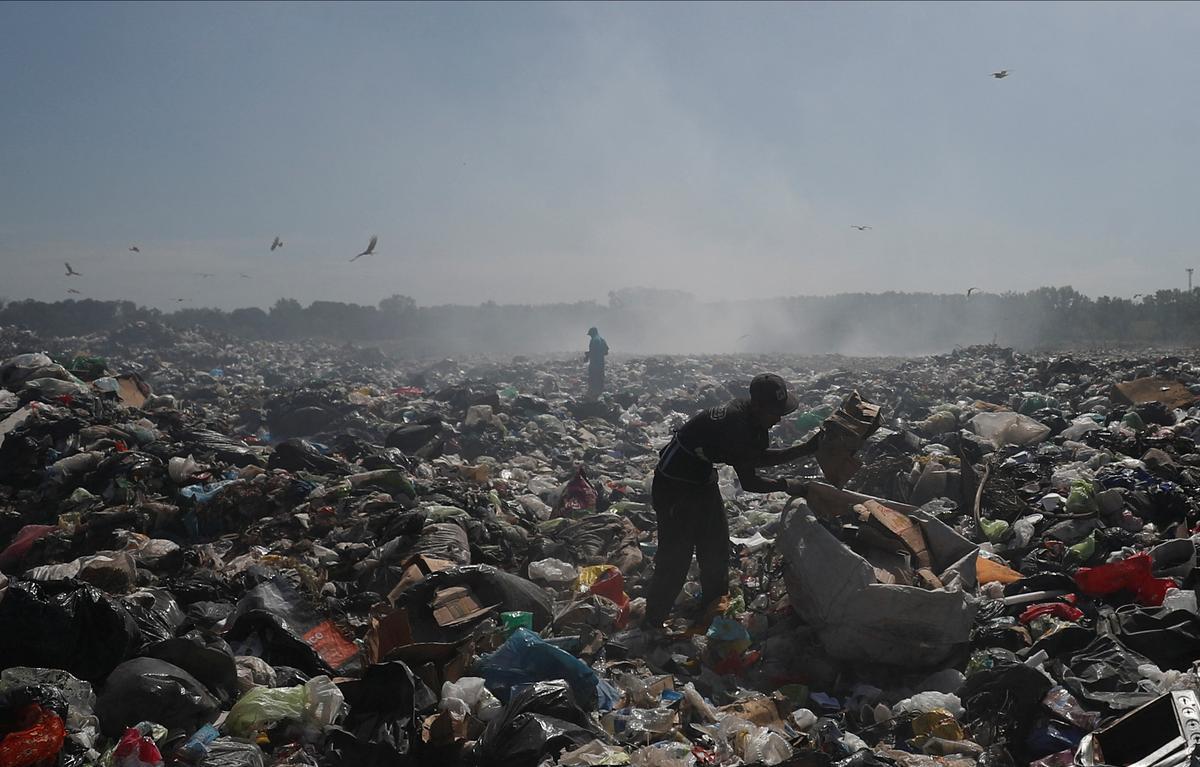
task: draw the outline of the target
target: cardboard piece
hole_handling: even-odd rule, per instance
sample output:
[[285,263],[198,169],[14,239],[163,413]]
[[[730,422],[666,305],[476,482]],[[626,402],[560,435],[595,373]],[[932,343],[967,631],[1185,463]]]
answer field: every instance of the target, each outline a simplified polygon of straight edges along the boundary
[[1196,402],[1198,398],[1182,382],[1156,377],[1148,377],[1114,384],[1111,394],[1114,401],[1124,404],[1133,405],[1158,401],[1170,408],[1187,408]]
[[459,626],[484,616],[496,608],[497,606],[484,607],[480,605],[469,588],[464,586],[454,586],[437,591],[430,605],[436,622],[442,628]]
[[122,375],[117,377],[118,389],[118,395],[124,407],[142,408],[151,394],[151,388],[137,374],[131,373]]
[[856,390],[848,396],[839,408],[823,422],[816,458],[826,479],[837,488],[843,487],[862,465],[855,455],[867,438],[877,430],[881,423],[880,406],[862,399]]
[[403,563],[402,575],[400,580],[387,596],[389,602],[394,605],[399,595],[416,583],[423,579],[429,574],[456,566],[454,562],[447,560],[431,557],[421,554],[415,554]]

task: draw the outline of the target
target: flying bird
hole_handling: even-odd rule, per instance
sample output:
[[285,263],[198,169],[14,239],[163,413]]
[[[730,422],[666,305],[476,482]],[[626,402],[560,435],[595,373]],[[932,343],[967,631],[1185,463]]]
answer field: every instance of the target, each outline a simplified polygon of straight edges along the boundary
[[240,276],[241,278],[250,279],[249,275],[248,275],[244,273],[240,273]]
[[979,290],[980,289],[976,287],[972,287],[970,288],[969,288],[966,294],[968,298],[971,296],[972,292]]
[[271,244],[270,249],[272,252],[278,248],[282,248],[284,244],[280,237],[276,236]]
[[868,225],[851,225],[851,227],[856,229],[860,231],[865,231],[871,229],[872,227]]
[[378,235],[373,235],[370,239],[369,243],[366,249],[349,260],[352,262],[363,256],[369,255],[373,255],[378,239]]
[[198,277],[205,278],[210,278],[214,276],[212,273],[199,273]]
[[135,245],[131,246],[128,250],[131,252],[139,253],[141,252],[139,247]]
[[82,293],[78,290],[73,288],[69,288],[68,287],[67,292],[71,294],[78,294]]
[[183,298],[176,298],[172,300],[175,302],[182,302],[186,300]]
[[996,79],[1003,79],[1009,76],[1009,70],[1006,69],[991,73],[991,76]]
[[65,276],[81,276],[81,274],[73,269],[69,262],[63,262],[67,270]]

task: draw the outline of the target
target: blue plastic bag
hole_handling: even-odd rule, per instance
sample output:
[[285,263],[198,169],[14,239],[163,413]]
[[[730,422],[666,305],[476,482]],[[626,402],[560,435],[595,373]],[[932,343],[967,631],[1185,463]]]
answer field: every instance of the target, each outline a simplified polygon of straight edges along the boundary
[[539,681],[562,679],[569,684],[577,700],[594,706],[598,699],[597,693],[598,677],[588,665],[569,653],[542,640],[537,634],[525,628],[518,628],[502,646],[494,652],[480,659],[474,673],[485,679],[486,687],[502,701],[507,703],[514,688]]

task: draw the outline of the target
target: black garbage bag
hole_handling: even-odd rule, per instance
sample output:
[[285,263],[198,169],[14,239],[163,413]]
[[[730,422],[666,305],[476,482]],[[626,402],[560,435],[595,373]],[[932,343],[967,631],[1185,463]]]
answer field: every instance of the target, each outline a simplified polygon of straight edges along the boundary
[[0,662],[4,667],[21,666],[62,669],[86,681],[97,682],[102,680],[141,644],[141,634],[134,620],[122,605],[93,587],[74,581],[45,582],[11,582],[0,600]]
[[470,545],[466,531],[462,526],[452,522],[427,524],[421,532],[411,551],[412,554],[420,554],[435,558],[451,561],[461,565],[469,565],[471,561]]
[[1106,635],[1099,637],[1080,652],[1070,657],[1062,674],[1063,685],[1085,705],[1092,704],[1089,708],[1105,707],[1112,711],[1128,710],[1149,702],[1158,697],[1158,693],[1146,690],[1139,686],[1142,676],[1138,670],[1139,666],[1152,663],[1149,659],[1125,646],[1115,637]]
[[123,605],[135,621],[142,634],[143,643],[159,642],[174,637],[186,621],[186,616],[169,592],[163,589],[143,589],[122,598]]
[[190,605],[197,602],[219,602],[232,597],[235,593],[224,574],[201,567],[192,567],[185,572],[165,581],[166,586],[181,605]]
[[400,660],[368,666],[361,679],[345,681],[338,684],[350,711],[340,727],[330,728],[329,749],[338,756],[338,763],[362,765],[391,765],[408,763],[403,757],[412,756],[420,747],[421,715],[432,711],[437,706],[438,696],[413,674],[407,665]]
[[434,441],[443,428],[443,422],[438,414],[415,423],[401,425],[388,434],[385,441],[385,447],[400,449],[403,453],[411,455],[416,453]]
[[210,453],[219,460],[242,468],[251,465],[263,466],[264,462],[246,443],[207,429],[192,429],[180,435],[186,449],[197,454]]
[[154,721],[168,728],[172,733],[191,734],[205,724],[213,722],[220,712],[220,706],[199,681],[181,668],[165,661],[142,657],[123,662],[109,675],[95,708],[103,733],[110,737],[118,737],[129,727],[143,721]]
[[479,740],[480,763],[495,767],[537,767],[546,756],[557,757],[563,750],[579,747],[596,739],[606,742],[612,742],[606,733],[593,724],[586,713],[578,706],[568,683],[562,680],[535,683],[525,688],[511,699],[503,716],[491,722]]
[[202,683],[225,710],[232,706],[238,696],[238,685],[236,661],[228,645],[218,636],[195,630],[181,636],[164,640],[150,645],[142,650],[145,656],[165,661],[185,670]]
[[639,531],[634,523],[623,517],[610,514],[595,514],[565,525],[553,533],[543,545],[543,553],[547,556],[582,565],[614,564],[625,573],[629,573],[641,565],[643,558],[639,545]]
[[268,469],[282,469],[293,472],[300,471],[314,472],[324,474],[344,475],[349,473],[348,467],[342,462],[321,453],[311,442],[298,438],[290,438],[276,445],[268,463]]
[[361,667],[361,658],[357,646],[345,637],[333,621],[321,615],[297,589],[281,575],[277,575],[249,590],[238,603],[226,633],[228,640],[241,640],[257,632],[263,640],[262,658],[270,664],[293,666],[311,675],[324,674],[354,675]]
[[233,604],[225,602],[203,601],[197,601],[187,606],[185,613],[187,617],[187,625],[202,629],[213,629],[216,625],[230,616],[236,608]]
[[1161,669],[1188,670],[1195,659],[1200,658],[1200,616],[1185,610],[1143,609],[1130,605],[1118,609],[1111,617],[1109,622],[1113,632],[1126,647],[1147,657]]
[[470,589],[481,606],[499,606],[498,611],[524,611],[532,613],[533,628],[538,632],[553,620],[552,603],[546,591],[528,580],[488,565],[469,565],[450,568],[432,573],[392,598],[395,607],[407,609],[413,637],[415,642],[457,642],[467,637],[479,621],[444,627],[439,625],[434,616],[431,605],[438,591],[463,585]]
[[299,436],[310,436],[330,428],[350,408],[344,403],[338,403],[330,390],[316,386],[288,390],[271,398],[266,405],[268,427],[278,437]]
[[1036,669],[1014,660],[1009,662],[999,661],[993,668],[981,670],[969,676],[959,694],[967,713],[967,722],[989,722],[996,727],[995,735],[1013,748],[1023,747],[1030,730],[1042,712],[1041,702],[1054,683],[1043,673]]

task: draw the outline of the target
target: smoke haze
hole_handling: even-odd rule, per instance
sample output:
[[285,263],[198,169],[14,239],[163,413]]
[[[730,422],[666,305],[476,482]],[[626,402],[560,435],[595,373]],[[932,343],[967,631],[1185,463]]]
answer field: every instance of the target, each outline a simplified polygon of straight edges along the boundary
[[[608,293],[635,285],[685,291],[704,301],[895,291],[961,294],[974,285],[992,293],[1068,284],[1086,294],[1124,296],[1183,286],[1196,249],[1194,202],[1200,192],[1200,87],[1200,6],[1193,4],[943,3],[663,4],[5,4],[0,9],[0,270],[7,299],[63,300],[71,286],[85,297],[153,306],[269,307],[280,297],[374,304],[391,294],[411,295],[420,306],[607,301]],[[697,335],[741,335],[795,321],[763,309],[743,321]],[[372,234],[379,234],[377,253],[350,264]],[[65,278],[63,260],[84,276]]]

